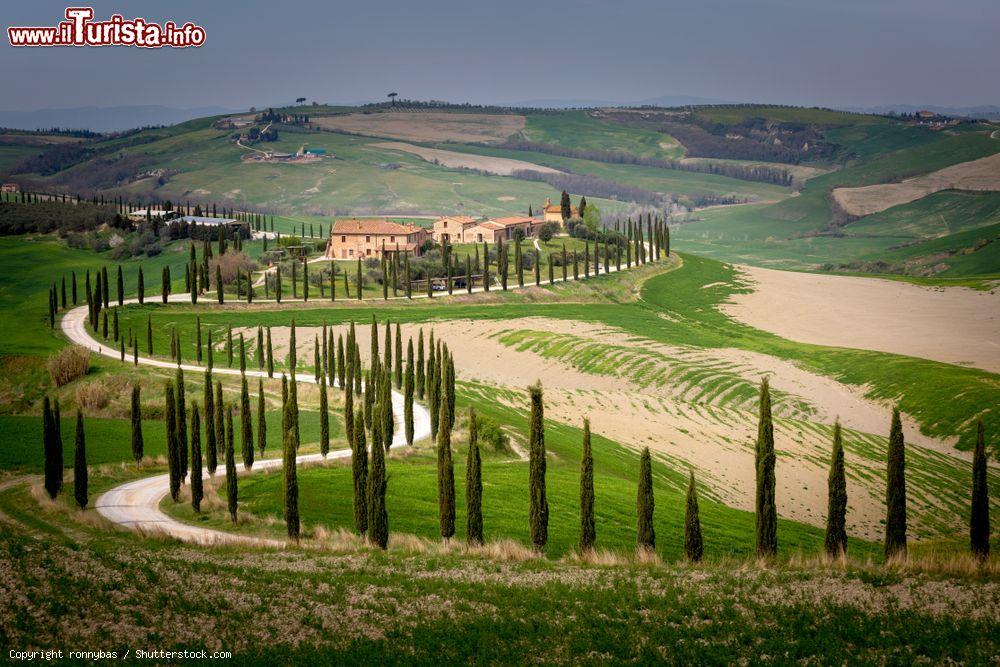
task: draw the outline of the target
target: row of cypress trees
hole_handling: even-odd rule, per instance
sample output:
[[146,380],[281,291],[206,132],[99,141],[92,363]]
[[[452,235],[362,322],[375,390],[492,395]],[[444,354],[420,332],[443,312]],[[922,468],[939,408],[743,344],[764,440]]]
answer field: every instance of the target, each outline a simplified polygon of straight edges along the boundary
[[[55,499],[63,488],[64,478],[63,444],[61,432],[61,417],[58,399],[50,401],[49,396],[44,396],[42,408],[44,469],[43,485],[50,498]],[[81,509],[86,508],[89,501],[89,482],[83,414],[78,408],[76,415],[76,421],[74,447],[74,499]]]

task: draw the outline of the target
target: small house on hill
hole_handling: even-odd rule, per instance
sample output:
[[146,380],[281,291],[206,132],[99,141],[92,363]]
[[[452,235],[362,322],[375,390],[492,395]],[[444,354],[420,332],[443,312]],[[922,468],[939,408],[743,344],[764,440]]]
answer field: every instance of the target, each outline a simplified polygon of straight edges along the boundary
[[20,193],[20,188],[19,184],[11,182],[12,183],[3,183],[0,187],[0,193]]
[[438,243],[450,242],[451,243],[461,243],[472,242],[472,238],[466,238],[465,230],[474,226],[483,220],[482,218],[475,218],[470,216],[460,215],[454,215],[450,216],[442,216],[433,222],[432,233],[434,240]]
[[[554,222],[561,225],[563,224],[562,209],[559,204],[553,204],[549,198],[547,198],[543,210],[543,222]],[[579,208],[575,206],[570,206],[570,218],[579,217]]]
[[380,258],[396,252],[405,252],[418,256],[422,254],[422,246],[431,237],[427,229],[411,224],[403,224],[377,219],[351,219],[336,221],[332,227],[325,255],[329,259],[341,260],[371,257]]

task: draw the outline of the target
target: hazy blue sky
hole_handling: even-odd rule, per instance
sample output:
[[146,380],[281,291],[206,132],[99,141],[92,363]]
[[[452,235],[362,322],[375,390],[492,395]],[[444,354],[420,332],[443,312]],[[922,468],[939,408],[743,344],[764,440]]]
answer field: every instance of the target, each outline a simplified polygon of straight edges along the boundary
[[[92,3],[100,20],[115,12],[159,22],[192,20],[207,28],[207,45],[197,49],[83,48],[13,49],[4,35],[0,49],[0,75],[5,83],[0,109],[147,104],[242,107],[288,101],[300,96],[330,102],[381,99],[392,89],[410,98],[499,103],[538,98],[634,100],[665,95],[688,95],[733,100],[833,106],[866,106],[893,102],[949,105],[1000,104],[1000,0],[673,0],[505,0],[501,2],[421,0],[231,2],[182,0],[114,3],[97,0]],[[4,3],[3,25],[56,25],[67,4],[45,0]]]

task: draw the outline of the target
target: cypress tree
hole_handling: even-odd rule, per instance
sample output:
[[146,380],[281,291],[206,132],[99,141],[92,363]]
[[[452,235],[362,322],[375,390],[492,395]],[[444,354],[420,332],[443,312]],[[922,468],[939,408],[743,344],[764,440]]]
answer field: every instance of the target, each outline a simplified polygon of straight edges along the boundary
[[161,295],[162,303],[166,304],[167,303],[170,291],[170,271],[168,266],[164,266],[161,272]]
[[246,350],[244,334],[240,331],[239,338],[239,366],[241,374],[245,374],[246,368]]
[[446,387],[446,391],[445,395],[449,408],[449,416],[450,420],[449,427],[454,428],[456,410],[455,407],[455,373],[453,356],[447,350],[445,355],[446,365],[446,372],[444,376]]
[[344,387],[344,393],[345,397],[344,402],[343,416],[345,429],[345,434],[348,446],[353,450],[354,442],[354,411],[353,388],[353,383],[347,382]]
[[320,355],[319,341],[318,336],[314,336],[314,380],[318,383],[323,372]]
[[238,498],[237,475],[235,462],[232,411],[230,408],[225,409],[226,431],[225,443],[226,461],[226,477],[227,499],[228,510],[233,523],[237,523]]
[[202,333],[200,321],[200,316],[196,316],[196,360],[199,365],[202,360]]
[[585,554],[594,550],[596,538],[596,531],[594,509],[594,495],[593,462],[590,425],[589,419],[584,418],[584,424],[580,487],[580,504],[581,508],[580,521],[580,541],[579,546],[580,552]]
[[325,375],[320,375],[319,388],[320,394],[319,398],[320,440],[320,452],[325,459],[329,451],[330,440],[329,433],[329,425],[328,404],[326,380]]
[[893,411],[887,455],[888,460],[886,501],[887,509],[885,540],[885,556],[887,560],[906,557],[907,549],[907,531],[905,473],[905,446],[898,406]]
[[57,417],[52,412],[49,399],[46,395],[43,399],[43,448],[45,460],[44,465],[44,486],[50,498],[55,499],[62,485],[62,459],[61,442],[58,434]]
[[222,277],[221,270],[221,265],[217,263],[216,270],[216,275],[215,279],[217,292],[217,300],[219,304],[224,304],[224,293]]
[[210,370],[206,368],[204,380],[204,407],[206,463],[207,469],[210,475],[214,475],[217,467],[217,448],[215,418],[215,404],[213,392],[212,374]]
[[431,423],[431,436],[436,439],[440,423],[439,421],[440,413],[440,398],[439,389],[440,385],[436,377],[440,370],[437,358],[437,353],[433,344],[433,333],[432,331],[428,354],[426,381],[427,387],[426,391]]
[[478,441],[478,423],[475,411],[470,407],[468,416],[469,428],[469,446],[467,458],[466,479],[466,540],[469,545],[483,545],[482,488],[481,465],[481,456]]
[[421,401],[425,399],[425,368],[424,339],[422,327],[418,331],[418,337],[417,354],[415,370],[415,387],[417,395]]
[[981,418],[977,422],[977,436],[973,456],[973,471],[970,528],[970,545],[973,556],[983,562],[988,561],[990,550],[989,492],[987,480],[987,463],[985,449],[984,427]]
[[393,365],[394,378],[395,386],[397,390],[401,389],[403,378],[403,354],[402,345],[401,326],[397,321],[395,332],[394,358]]
[[549,510],[546,495],[546,452],[544,438],[544,421],[542,388],[539,382],[529,388],[531,403],[531,412],[529,430],[529,487],[530,501],[529,512],[531,541],[535,550],[541,552],[547,543]]
[[151,315],[147,315],[147,329],[146,333],[147,343],[147,354],[152,355],[153,353],[153,338],[151,322]]
[[228,368],[232,368],[233,364],[234,356],[234,350],[232,330],[232,326],[230,324],[227,328],[227,332],[226,347]]
[[368,468],[368,455],[365,434],[365,423],[363,411],[359,411],[355,416],[353,432],[352,461],[353,491],[353,504],[355,528],[359,534],[364,535],[368,528],[368,513],[366,500]]
[[637,548],[653,551],[655,547],[655,531],[653,523],[654,507],[654,498],[652,482],[651,459],[649,448],[645,447],[641,455],[637,499]]
[[191,494],[192,508],[196,513],[200,513],[200,506],[203,496],[202,464],[200,414],[197,402],[193,401],[192,406],[191,431]]
[[179,451],[177,440],[176,400],[173,385],[168,382],[165,387],[165,420],[170,496],[177,503],[181,480],[179,473]]
[[344,344],[342,335],[338,335],[337,344],[337,378],[339,387],[343,390],[346,390],[345,375],[346,371],[345,360]]
[[177,436],[179,476],[182,484],[187,475],[188,453],[187,416],[183,369],[178,366],[176,376],[176,391],[177,409],[176,413],[177,425],[176,437]]
[[141,461],[144,455],[144,446],[142,430],[140,394],[140,388],[137,383],[133,385],[131,393],[131,409],[130,413],[131,423],[131,433],[132,455],[137,464]]
[[777,518],[775,494],[775,457],[773,428],[768,378],[764,377],[761,383],[759,405],[759,421],[755,455],[756,463],[756,517],[755,526],[756,552],[759,558],[773,556],[777,553]]
[[273,378],[274,374],[274,363],[272,343],[271,332],[270,326],[267,326],[266,333],[267,349],[266,356],[267,374],[269,378]]
[[412,445],[414,440],[413,405],[414,397],[414,367],[413,344],[412,339],[408,339],[406,364],[404,384],[404,428],[407,445]]
[[362,300],[362,265],[361,260],[359,257],[357,261],[356,278],[356,295],[358,301]]
[[125,294],[123,274],[121,264],[117,268],[117,279],[116,284],[118,305],[123,307],[124,303],[124,292]]
[[263,327],[258,326],[256,341],[255,357],[257,364],[258,370],[263,370],[265,366],[265,360],[263,336]]
[[[388,523],[385,498],[386,494],[386,476],[385,449],[379,445],[375,432],[382,429],[376,427],[373,431],[373,439],[371,455],[371,467],[366,480],[368,520],[368,538],[373,545],[383,550],[387,549],[388,537]],[[388,385],[388,374],[386,371],[386,380],[381,384]],[[384,392],[388,397],[388,388]]]
[[374,314],[372,316],[372,322],[370,330],[370,368],[373,370],[377,370],[380,362],[379,357],[379,352],[378,329]]
[[78,408],[76,416],[75,449],[74,456],[74,496],[79,508],[84,509],[88,503],[88,471],[86,454],[83,417],[81,412]]
[[328,333],[328,340],[325,346],[326,362],[326,371],[328,379],[328,386],[332,388],[337,383],[337,371],[336,346],[334,341],[334,337],[332,329]]
[[[296,444],[294,438],[294,430],[290,428],[285,430],[283,434],[284,506],[284,515],[288,537],[293,540],[298,541],[300,532],[300,524],[298,506],[298,484],[297,477]],[[288,414],[286,420],[293,419],[290,403],[284,408]]]
[[252,468],[254,461],[254,450],[251,417],[251,411],[247,380],[245,374],[241,376],[241,396],[240,407],[242,456],[245,470],[248,470]]
[[447,542],[455,534],[455,501],[454,470],[451,447],[451,435],[450,418],[447,401],[440,401],[440,412],[437,439],[437,477],[439,508],[439,519],[440,533],[443,540]]
[[263,382],[263,378],[258,378],[257,429],[257,439],[258,447],[261,457],[263,457],[266,445],[267,430],[265,409],[266,405]]
[[845,471],[844,452],[842,442],[841,426],[838,419],[834,426],[833,437],[833,447],[828,478],[828,513],[825,540],[825,551],[828,556],[835,558],[839,558],[846,554],[847,548],[846,518],[847,502],[847,493]]
[[[215,428],[215,441],[216,445],[221,451],[221,461],[225,466],[225,448],[226,446],[224,413],[225,411],[221,381],[216,380],[215,389],[215,402],[214,400],[215,416],[213,421]],[[210,466],[209,472],[214,475],[214,466]],[[212,463],[216,463],[213,459]]]
[[693,469],[689,473],[689,483],[687,493],[685,519],[685,552],[687,559],[691,562],[701,562],[703,555],[703,543],[700,523],[697,492]]
[[391,446],[394,435],[394,417],[391,396],[391,375],[388,368],[384,368],[379,386],[380,406],[379,415],[382,420],[382,433],[384,450],[388,450]]
[[[78,302],[78,294],[77,279],[75,271],[71,271],[71,289],[72,303],[75,307]],[[139,289],[139,302],[142,303],[143,296],[142,293],[141,270],[141,265],[139,271],[140,276]]]

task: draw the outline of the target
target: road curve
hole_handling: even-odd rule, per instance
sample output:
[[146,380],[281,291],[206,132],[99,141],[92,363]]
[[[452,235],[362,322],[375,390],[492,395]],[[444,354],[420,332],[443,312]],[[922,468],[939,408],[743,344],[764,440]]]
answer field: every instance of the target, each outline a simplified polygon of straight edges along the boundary
[[[132,481],[113,488],[97,498],[95,508],[101,515],[117,525],[142,533],[164,535],[184,541],[202,544],[237,543],[251,543],[282,547],[287,543],[281,540],[266,540],[209,529],[181,522],[163,513],[158,507],[169,491],[169,478],[166,473]],[[86,328],[87,306],[79,306],[66,313],[61,322],[62,331],[74,343],[111,358],[120,359],[120,350],[102,344],[91,336]],[[404,396],[392,390],[393,411],[396,418],[392,448],[406,447],[405,433],[400,426],[404,408]],[[414,439],[419,440],[430,436],[430,415],[425,407],[415,402],[413,407]],[[268,459],[255,462],[251,471],[240,471],[241,476],[280,468],[284,465],[281,459]],[[171,369],[177,368],[176,364],[168,361],[139,356],[139,364]],[[322,454],[316,453],[297,456],[298,464],[322,461]],[[330,451],[328,459],[349,458],[350,449]],[[237,369],[215,368],[213,374],[240,376]],[[315,383],[315,377],[310,374],[295,374],[298,382]],[[185,371],[204,372],[203,366],[181,364]],[[267,377],[264,371],[247,370],[245,375],[253,377]],[[187,302],[187,294],[171,296],[170,301]],[[137,303],[137,299],[129,299],[125,303]],[[209,479],[206,471],[203,478]]]

